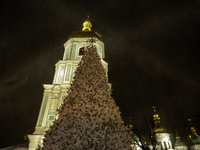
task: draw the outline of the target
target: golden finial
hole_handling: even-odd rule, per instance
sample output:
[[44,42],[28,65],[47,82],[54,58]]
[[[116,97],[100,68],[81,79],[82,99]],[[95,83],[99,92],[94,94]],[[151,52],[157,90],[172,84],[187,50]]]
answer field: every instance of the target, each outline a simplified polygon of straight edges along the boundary
[[152,107],[154,111],[153,117],[154,121],[155,124],[159,124],[160,123],[160,119],[158,114],[156,112],[156,106],[152,106]]
[[90,21],[89,16],[92,15],[88,13],[87,15],[87,19],[85,20],[83,24],[83,28],[82,31],[91,31],[92,25]]
[[147,137],[145,137],[144,145],[147,145]]
[[28,141],[28,135],[24,135],[23,139],[24,141]]
[[156,111],[156,106],[152,106],[152,107],[154,111],[155,113]]
[[175,129],[176,135],[176,140],[180,139],[180,135],[179,137],[177,129]]
[[129,121],[131,124],[132,121],[132,117],[129,117]]
[[129,117],[129,123],[130,121],[129,128],[132,129],[133,129],[132,121],[132,117]]
[[188,119],[188,121],[190,125],[190,129],[192,134],[196,134],[196,129],[192,126],[191,119]]

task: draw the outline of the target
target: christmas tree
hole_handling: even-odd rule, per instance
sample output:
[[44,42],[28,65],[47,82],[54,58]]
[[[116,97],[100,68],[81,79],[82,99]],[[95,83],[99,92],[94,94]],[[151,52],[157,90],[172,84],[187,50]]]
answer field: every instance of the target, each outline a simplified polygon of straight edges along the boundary
[[86,48],[86,52],[83,56],[75,73],[74,79],[67,96],[58,111],[58,118],[54,122],[54,123],[46,133],[44,140],[43,146],[42,150],[108,150],[126,150],[130,149],[130,144],[131,138],[128,132],[128,128],[124,126],[124,123],[120,115],[120,111],[111,95],[111,90],[102,64],[96,48],[93,44],[93,38],[89,44]]

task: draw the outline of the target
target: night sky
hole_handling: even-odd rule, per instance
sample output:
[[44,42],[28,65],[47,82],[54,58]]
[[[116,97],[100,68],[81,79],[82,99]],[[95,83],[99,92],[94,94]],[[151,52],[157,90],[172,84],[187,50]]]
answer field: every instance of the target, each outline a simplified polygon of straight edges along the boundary
[[63,45],[71,33],[75,31],[81,31],[83,22],[86,18],[87,12],[91,13],[92,30],[97,32],[102,35],[105,46],[106,57],[105,59],[109,64],[109,81],[112,85],[114,98],[122,113],[123,119],[127,125],[129,121],[128,117],[132,116],[133,122],[137,122],[142,118],[151,116],[153,112],[152,106],[155,105],[161,118],[161,122],[168,130],[168,132],[174,134],[174,130],[177,129],[182,139],[186,138],[187,119],[195,116],[200,108],[200,0],[194,0],[112,0],[102,1],[76,0],[72,1],[64,0],[1,0],[0,3],[0,75],[0,127],[1,131],[0,136],[1,141],[0,148],[16,144],[21,143],[25,134],[29,133],[33,133],[39,112],[43,94],[43,89],[42,84],[51,84],[53,80],[55,68],[55,64],[62,59],[64,49]]

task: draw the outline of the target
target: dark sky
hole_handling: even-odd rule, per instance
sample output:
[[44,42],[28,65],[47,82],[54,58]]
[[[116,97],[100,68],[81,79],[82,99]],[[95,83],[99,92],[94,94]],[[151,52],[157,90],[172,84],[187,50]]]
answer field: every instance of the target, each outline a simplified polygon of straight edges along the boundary
[[74,31],[80,31],[82,28],[82,24],[85,19],[88,12],[92,14],[90,18],[93,25],[92,30],[97,32],[102,35],[105,44],[106,60],[109,64],[109,82],[112,83],[113,92],[113,96],[122,113],[123,119],[127,125],[129,116],[133,116],[133,122],[136,122],[144,116],[151,116],[153,112],[152,107],[153,105],[157,106],[157,110],[161,118],[161,122],[165,125],[170,133],[174,133],[176,127],[183,139],[186,138],[186,129],[187,119],[192,117],[200,108],[200,19],[200,0],[131,0],[127,1],[123,0],[96,1],[82,0],[73,1],[63,0],[8,0],[0,0],[0,66],[0,126],[1,130],[0,137],[1,141],[0,148],[3,147],[20,143],[27,132],[32,133],[36,124],[42,99],[43,91],[42,84],[51,84],[53,80],[55,65],[62,58],[64,50],[63,45],[69,35]]

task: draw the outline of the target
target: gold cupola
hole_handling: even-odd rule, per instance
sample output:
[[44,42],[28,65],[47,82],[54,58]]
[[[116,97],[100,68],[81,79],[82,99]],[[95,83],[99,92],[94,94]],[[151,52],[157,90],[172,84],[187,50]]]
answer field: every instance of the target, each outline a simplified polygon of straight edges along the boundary
[[188,121],[190,125],[190,130],[191,134],[188,135],[188,140],[191,140],[193,144],[200,144],[200,137],[197,133],[195,127],[192,126],[191,119],[188,119]]
[[[175,149],[178,149],[178,147],[184,147],[182,146],[186,147],[187,150],[186,144],[183,142],[181,140],[180,135],[179,137],[178,132],[179,131],[175,130],[176,134],[176,141],[174,145]],[[184,150],[184,149],[183,148],[183,150]]]
[[89,15],[88,15],[86,20],[85,20],[83,24],[83,28],[82,31],[91,31],[92,25],[89,18]]
[[190,130],[192,134],[196,134],[196,130],[195,127],[192,126],[191,119],[188,119],[189,124],[190,126]]
[[155,127],[154,126],[154,131],[157,133],[165,133],[166,132],[166,128],[165,127],[161,125],[160,120],[159,114],[157,113],[156,112],[156,107],[155,106],[151,107],[154,109],[153,119]]
[[155,124],[160,124],[160,117],[159,116],[157,112],[156,114],[156,107],[155,106],[151,107],[154,109],[153,119]]
[[98,40],[103,41],[101,35],[96,32],[91,30],[92,26],[91,21],[90,23],[89,15],[88,15],[86,20],[84,21],[82,31],[78,31],[74,32],[69,36],[67,40],[71,39],[72,38],[93,38],[91,37],[95,38],[100,39]]

